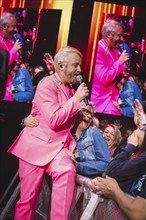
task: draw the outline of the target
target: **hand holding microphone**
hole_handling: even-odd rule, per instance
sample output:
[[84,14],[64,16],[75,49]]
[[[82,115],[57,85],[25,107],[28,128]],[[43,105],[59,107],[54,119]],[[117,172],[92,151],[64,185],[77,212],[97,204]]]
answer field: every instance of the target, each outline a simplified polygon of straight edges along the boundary
[[22,47],[22,45],[18,38],[14,35],[15,42],[13,46],[13,50],[16,50],[14,51],[20,52],[20,51]]
[[119,60],[123,63],[125,63],[128,68],[129,66],[129,55],[125,49],[124,48],[122,44],[120,44],[120,47],[121,53],[119,57]]
[[77,80],[80,84],[75,93],[75,95],[79,101],[85,100],[84,101],[87,106],[88,104],[88,100],[87,96],[89,96],[89,90],[87,86],[84,82],[82,82],[83,77],[80,75],[78,75],[77,78]]

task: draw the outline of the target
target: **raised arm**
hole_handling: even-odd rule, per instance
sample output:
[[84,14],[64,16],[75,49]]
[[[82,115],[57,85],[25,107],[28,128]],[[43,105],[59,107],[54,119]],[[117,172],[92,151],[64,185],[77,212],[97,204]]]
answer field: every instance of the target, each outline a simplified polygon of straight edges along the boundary
[[144,127],[143,126],[142,119],[145,119],[146,121],[146,116],[144,112],[143,107],[137,98],[136,100],[135,98],[134,105],[132,108],[133,108],[134,116],[134,121],[135,125],[139,127],[140,128]]

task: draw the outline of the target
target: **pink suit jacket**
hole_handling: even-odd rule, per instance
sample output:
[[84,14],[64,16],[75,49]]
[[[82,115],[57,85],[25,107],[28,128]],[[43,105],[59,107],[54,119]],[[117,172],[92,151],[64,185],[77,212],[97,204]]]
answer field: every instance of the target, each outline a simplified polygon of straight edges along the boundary
[[95,66],[93,80],[90,100],[94,103],[95,111],[95,112],[104,113],[108,114],[121,115],[121,114],[118,109],[113,103],[114,102],[118,100],[119,94],[119,93],[115,85],[116,83],[116,79],[124,70],[125,72],[126,66],[118,59],[119,57],[119,51],[120,50],[116,49],[113,51],[110,50],[107,45],[105,41],[103,39],[99,41],[97,53]]
[[[17,60],[19,56],[18,52],[12,49],[13,47],[12,43],[12,39],[7,39],[7,42],[3,37],[3,35],[0,31],[0,48],[4,50],[8,51],[9,55],[9,61],[8,65],[10,66],[15,60],[16,62],[16,58]],[[11,95],[10,90],[12,82],[12,78],[8,75],[7,83],[6,88],[5,95],[3,100],[13,101],[14,100],[12,94]]]
[[0,31],[0,48],[5,50],[8,51],[9,55],[9,66],[15,61],[16,61],[17,58],[18,60],[19,55],[17,51],[13,50],[12,39],[7,39],[7,41],[4,39],[2,34]]
[[46,165],[48,163],[53,159],[62,148],[68,147],[72,152],[75,146],[75,142],[71,134],[70,130],[73,125],[75,118],[76,113],[82,109],[82,104],[73,96],[74,92],[72,88],[66,86],[61,82],[59,77],[57,73],[53,75],[48,77],[43,78],[40,82],[37,88],[33,102],[32,110],[31,114],[38,118],[39,122],[38,126],[33,128],[27,127],[24,128],[15,141],[9,149],[8,152],[13,154],[22,159],[32,164],[40,166]]

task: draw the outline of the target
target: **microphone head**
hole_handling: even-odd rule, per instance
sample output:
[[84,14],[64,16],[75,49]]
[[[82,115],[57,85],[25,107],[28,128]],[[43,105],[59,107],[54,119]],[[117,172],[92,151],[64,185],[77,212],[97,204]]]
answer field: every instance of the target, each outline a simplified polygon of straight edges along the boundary
[[119,45],[119,49],[121,50],[121,53],[124,49],[124,47],[122,43]]
[[14,38],[16,42],[17,38],[17,35],[15,34],[17,33],[13,34],[13,38]]
[[83,79],[82,75],[77,75],[76,78],[77,81],[81,84],[83,80]]

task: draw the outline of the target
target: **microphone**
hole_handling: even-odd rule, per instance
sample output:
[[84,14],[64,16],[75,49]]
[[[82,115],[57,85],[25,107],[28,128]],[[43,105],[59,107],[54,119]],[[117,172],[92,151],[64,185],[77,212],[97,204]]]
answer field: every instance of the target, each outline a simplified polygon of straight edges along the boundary
[[82,75],[78,75],[77,74],[76,79],[79,83],[80,85],[83,81],[83,79]]
[[18,40],[20,39],[18,38],[16,33],[12,35],[14,36],[13,37],[14,43]]
[[15,34],[17,33],[13,34],[14,39],[16,42],[17,38],[17,35]]
[[[126,50],[127,54],[128,53],[126,49],[124,47],[124,45],[122,44],[119,45],[120,53],[119,55],[121,55],[121,53],[125,50]],[[129,69],[130,64],[128,60],[127,62],[125,62],[126,65]]]
[[[77,74],[76,79],[79,83],[80,85],[83,81],[83,79],[82,75],[78,75]],[[89,105],[89,102],[87,96],[86,98],[85,96],[84,101],[86,105]]]
[[123,44],[120,44],[119,47],[121,54],[124,50],[124,48]]

